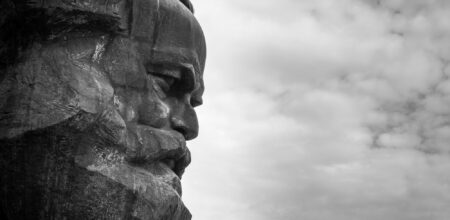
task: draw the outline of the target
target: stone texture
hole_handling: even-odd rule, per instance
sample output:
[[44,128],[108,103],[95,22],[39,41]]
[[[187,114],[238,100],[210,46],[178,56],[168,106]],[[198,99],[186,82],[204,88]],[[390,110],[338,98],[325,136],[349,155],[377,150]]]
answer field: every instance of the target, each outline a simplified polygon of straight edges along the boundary
[[174,0],[117,0],[113,1],[95,0],[58,1],[46,0],[42,1],[1,1],[0,13],[0,119],[1,219],[125,219],[178,220],[191,219],[191,215],[181,200],[182,189],[180,179],[191,158],[185,141],[195,138],[198,133],[198,123],[194,107],[202,103],[204,65],[206,54],[205,42],[201,28],[193,16],[191,2]]

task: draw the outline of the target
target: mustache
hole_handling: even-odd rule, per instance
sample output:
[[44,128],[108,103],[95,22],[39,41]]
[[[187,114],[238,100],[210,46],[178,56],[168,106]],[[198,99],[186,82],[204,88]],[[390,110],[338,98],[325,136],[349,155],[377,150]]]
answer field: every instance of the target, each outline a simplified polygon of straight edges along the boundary
[[133,165],[142,167],[153,163],[160,162],[166,163],[180,178],[191,161],[191,154],[187,146],[184,135],[174,130],[167,130],[135,123],[125,123],[119,113],[113,109],[109,109],[109,111],[105,111],[94,119],[91,117],[83,117],[85,122],[87,118],[91,118],[90,123],[77,123],[80,124],[92,124],[89,133],[99,137],[98,141],[103,142],[99,145],[108,146],[116,146],[122,153],[126,161]]
[[126,148],[127,159],[134,162],[145,161],[153,161],[166,159],[168,158],[176,160],[180,159],[189,152],[183,135],[176,131],[159,129],[144,125],[129,125],[127,128],[126,138],[122,143]]
[[181,178],[186,168],[191,162],[191,154],[186,144],[184,136],[179,132],[171,130],[164,130],[142,125],[134,125],[128,127],[127,140],[124,146],[126,147],[125,159],[129,162],[136,165],[146,165],[157,162],[162,162],[168,164],[171,169]]

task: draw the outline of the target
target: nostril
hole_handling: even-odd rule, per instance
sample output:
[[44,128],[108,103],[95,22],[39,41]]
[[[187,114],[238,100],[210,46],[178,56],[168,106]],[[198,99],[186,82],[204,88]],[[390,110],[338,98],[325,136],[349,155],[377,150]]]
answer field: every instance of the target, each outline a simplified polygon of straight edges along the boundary
[[186,140],[190,140],[195,138],[197,135],[196,128],[192,128],[182,120],[176,117],[172,117],[171,122],[172,120],[172,128],[180,133],[184,136]]
[[189,1],[191,0],[180,0],[180,2],[184,4],[191,12],[194,12],[194,10],[191,2]]
[[187,140],[189,136],[188,133],[187,129],[186,129],[182,127],[174,127],[173,129],[182,134],[186,140]]

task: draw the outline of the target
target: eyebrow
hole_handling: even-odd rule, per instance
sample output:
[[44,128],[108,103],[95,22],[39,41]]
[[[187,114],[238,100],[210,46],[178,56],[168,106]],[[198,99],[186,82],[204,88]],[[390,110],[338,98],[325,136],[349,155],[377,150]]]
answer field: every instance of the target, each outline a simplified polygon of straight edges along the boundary
[[[182,77],[182,72],[186,71],[184,69],[185,68],[180,68],[180,67],[176,65],[172,65],[165,63],[158,63],[150,62],[145,65],[145,68],[147,72],[147,73],[151,73],[160,74],[166,75],[177,79],[181,79]],[[178,71],[178,69],[182,69],[181,71]]]
[[197,73],[192,65],[187,63],[182,63],[164,62],[160,62],[150,61],[145,64],[145,69],[149,72],[159,73],[170,76],[174,78],[180,79],[183,77],[181,73],[187,73],[188,75],[192,75],[192,76],[197,83],[198,79],[201,76]]
[[190,90],[195,91],[200,88],[202,84],[202,80],[201,75],[196,72],[191,64],[185,63],[161,62],[153,61],[146,63],[145,68],[148,73],[153,73],[166,75],[181,80],[185,81],[189,86]]
[[182,48],[168,48],[166,46],[164,50],[159,50],[156,48],[152,48],[151,52],[151,56],[150,56],[148,61],[148,65],[161,66],[167,68],[176,68],[185,70],[193,72],[196,76],[200,77],[201,73],[201,69],[197,54],[193,51]]

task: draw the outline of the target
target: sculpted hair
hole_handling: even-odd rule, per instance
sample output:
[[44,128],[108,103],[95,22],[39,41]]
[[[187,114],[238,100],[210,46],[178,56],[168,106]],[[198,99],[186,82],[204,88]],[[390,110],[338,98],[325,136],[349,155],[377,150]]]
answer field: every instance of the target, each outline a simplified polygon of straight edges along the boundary
[[[43,42],[59,38],[70,32],[79,32],[88,35],[95,33],[105,33],[115,35],[127,35],[131,29],[133,5],[133,0],[2,0],[0,3],[0,70],[4,69],[9,66],[17,62],[22,52],[35,42]],[[194,10],[190,0],[178,0],[183,4],[193,13]],[[3,70],[0,74],[0,82],[2,78]]]

